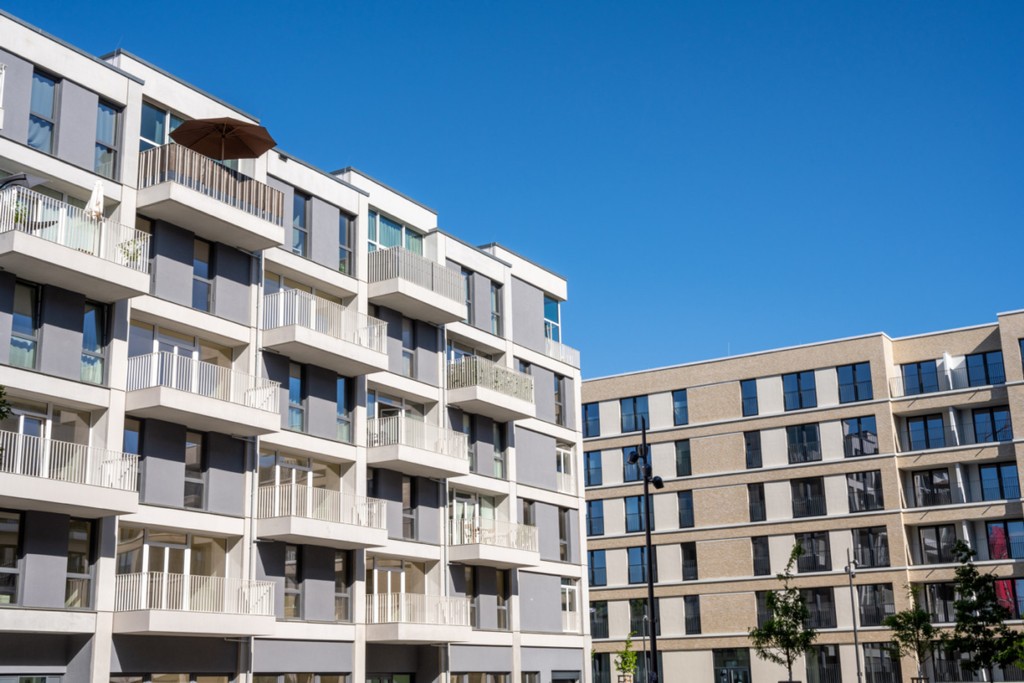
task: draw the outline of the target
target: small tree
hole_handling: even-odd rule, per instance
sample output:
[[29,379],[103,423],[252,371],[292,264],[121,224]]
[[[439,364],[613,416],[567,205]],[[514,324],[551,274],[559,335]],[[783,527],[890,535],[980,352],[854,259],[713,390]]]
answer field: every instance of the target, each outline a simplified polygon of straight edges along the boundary
[[638,665],[637,652],[632,649],[632,638],[637,632],[631,631],[627,636],[622,650],[617,653],[614,662],[617,670],[622,674],[627,674],[631,677],[635,675]]
[[776,576],[782,584],[782,589],[769,592],[766,597],[768,617],[763,625],[749,629],[749,635],[758,658],[787,667],[788,681],[793,682],[792,670],[794,662],[808,651],[818,635],[815,630],[806,626],[809,615],[809,611],[799,589],[792,585],[794,566],[803,553],[803,549],[800,543],[795,543],[783,573]]
[[918,588],[908,587],[911,606],[907,609],[886,617],[882,624],[891,629],[892,633],[891,650],[898,658],[914,656],[918,664],[918,678],[924,678],[924,670],[926,662],[933,655],[937,630],[933,625],[930,613],[920,607],[918,599]]

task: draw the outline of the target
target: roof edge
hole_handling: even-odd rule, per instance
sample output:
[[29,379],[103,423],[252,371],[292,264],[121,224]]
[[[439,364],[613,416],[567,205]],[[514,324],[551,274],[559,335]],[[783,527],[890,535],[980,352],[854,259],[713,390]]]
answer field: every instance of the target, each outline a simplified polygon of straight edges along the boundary
[[430,207],[372,176],[352,166],[347,166],[330,173],[335,174],[343,174],[351,172],[356,173],[401,197],[434,214],[435,216],[440,214],[437,210]]

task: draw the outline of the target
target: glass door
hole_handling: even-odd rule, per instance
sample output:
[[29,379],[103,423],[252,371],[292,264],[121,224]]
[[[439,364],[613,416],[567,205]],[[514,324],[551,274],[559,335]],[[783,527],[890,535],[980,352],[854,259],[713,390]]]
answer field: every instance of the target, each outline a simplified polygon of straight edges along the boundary
[[13,404],[9,415],[0,425],[5,433],[2,438],[2,450],[0,450],[0,471],[39,477],[48,475],[48,460],[45,445],[47,416],[45,405],[33,406]]
[[195,354],[197,350],[194,337],[180,335],[169,331],[161,330],[157,336],[157,350],[160,354],[156,369],[157,375],[155,384],[190,392],[194,391],[195,376],[193,370]]
[[148,556],[147,569],[150,573],[149,578],[148,605],[150,609],[158,609],[179,610],[188,609],[188,591],[186,585],[188,578],[185,574],[185,556],[188,548],[183,544],[166,545],[151,543],[148,548]]

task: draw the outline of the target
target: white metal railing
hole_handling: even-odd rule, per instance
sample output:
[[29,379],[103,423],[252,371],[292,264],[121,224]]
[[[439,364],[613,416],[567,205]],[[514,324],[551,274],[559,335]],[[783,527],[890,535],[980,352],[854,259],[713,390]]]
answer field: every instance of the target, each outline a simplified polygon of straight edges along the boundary
[[296,325],[328,335],[336,339],[350,342],[377,352],[386,352],[387,326],[386,322],[346,308],[339,304],[300,290],[283,290],[264,296],[263,330],[268,330],[291,325]]
[[225,166],[208,157],[180,145],[173,143],[143,151],[139,156],[139,190],[166,182],[174,182],[250,214],[280,226],[284,226],[284,195],[280,191]]
[[534,403],[533,380],[531,376],[492,361],[475,356],[467,356],[448,364],[448,390],[477,386],[487,388],[512,397]]
[[566,363],[576,368],[580,368],[580,354],[578,350],[562,343],[549,338],[545,338],[545,354],[548,356]]
[[366,616],[367,624],[401,623],[458,626],[470,626],[470,599],[465,597],[415,594],[405,593],[385,593],[381,594],[367,594],[366,599]]
[[254,616],[274,616],[274,591],[272,582],[222,577],[187,575],[158,572],[140,572],[116,575],[114,610],[119,612],[141,610],[162,610],[245,615]]
[[368,281],[372,283],[398,278],[423,287],[463,305],[466,303],[464,284],[460,273],[450,269],[432,260],[401,247],[393,247],[388,249],[374,251],[369,254],[369,271]]
[[580,613],[577,611],[562,611],[562,631],[565,633],[580,633]]
[[418,448],[465,461],[469,460],[467,435],[454,430],[430,424],[404,416],[367,419],[367,446],[371,448],[392,445],[401,445]]
[[556,489],[558,492],[570,494],[575,494],[577,489],[576,484],[576,478],[574,474],[562,472],[556,472]]
[[378,529],[386,529],[386,513],[384,500],[352,495],[344,495],[339,491],[294,484],[286,485],[267,485],[259,487],[257,509],[257,517],[263,519],[268,518],[292,516]]
[[479,544],[532,552],[538,552],[538,533],[536,527],[502,520],[482,518],[450,520],[450,545]]
[[137,492],[138,455],[62,441],[42,438],[9,431],[0,431],[0,472]]
[[127,390],[131,391],[158,386],[167,387],[274,413],[279,413],[279,382],[239,372],[207,362],[168,352],[157,352],[151,354],[129,357],[128,362]]
[[0,192],[0,232],[19,231],[99,258],[147,274],[149,270],[149,235],[145,233],[115,222],[91,217],[84,210],[53,198],[22,187],[13,187]]

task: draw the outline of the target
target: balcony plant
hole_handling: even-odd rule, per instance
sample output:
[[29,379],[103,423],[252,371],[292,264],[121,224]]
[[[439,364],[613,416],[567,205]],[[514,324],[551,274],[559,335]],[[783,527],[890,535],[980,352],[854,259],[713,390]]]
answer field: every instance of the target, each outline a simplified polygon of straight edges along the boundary
[[614,661],[616,668],[619,672],[619,683],[632,683],[638,666],[637,653],[632,647],[632,638],[637,632],[631,631],[627,636],[622,650],[618,651]]
[[791,584],[794,578],[793,569],[803,551],[801,544],[796,542],[783,572],[776,576],[782,585],[781,589],[767,592],[766,603],[769,616],[762,625],[751,628],[748,632],[758,658],[787,667],[787,683],[793,683],[793,664],[811,648],[817,636],[816,631],[806,626],[810,612],[799,589]]
[[141,241],[136,238],[131,238],[118,244],[118,250],[119,250],[123,265],[134,265],[138,264],[141,257],[142,247]]

